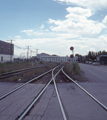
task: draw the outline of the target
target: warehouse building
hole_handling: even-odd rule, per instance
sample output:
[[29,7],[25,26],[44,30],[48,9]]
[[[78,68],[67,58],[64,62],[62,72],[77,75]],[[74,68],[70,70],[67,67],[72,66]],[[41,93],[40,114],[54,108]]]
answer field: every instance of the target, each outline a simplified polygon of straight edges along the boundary
[[0,61],[1,63],[6,62],[10,62],[11,61],[12,62],[13,61],[14,49],[14,45],[10,43],[5,42],[0,40]]
[[107,55],[99,55],[97,58],[97,60],[100,64],[105,65],[107,65]]
[[40,53],[42,54],[37,54],[37,59],[38,57],[41,61],[50,62],[50,61],[53,62],[67,62],[69,58],[68,56],[63,56],[51,55],[44,53]]
[[51,57],[47,56],[44,56],[44,58],[43,56],[41,60],[43,61],[50,62],[48,61],[55,62],[67,62],[69,58],[66,56],[67,57],[54,56],[49,56]]
[[63,56],[51,55],[44,53],[40,53],[42,54],[37,54],[37,58],[41,61],[50,62],[69,62],[67,61],[76,62],[78,58],[76,55],[74,58],[72,58],[68,57],[70,56]]

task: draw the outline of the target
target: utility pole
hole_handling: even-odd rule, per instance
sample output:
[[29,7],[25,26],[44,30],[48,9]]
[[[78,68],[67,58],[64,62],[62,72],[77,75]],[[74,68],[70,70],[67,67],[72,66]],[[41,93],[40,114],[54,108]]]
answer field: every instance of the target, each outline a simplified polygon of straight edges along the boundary
[[27,48],[27,61],[29,58],[29,47],[31,46],[26,46]]
[[32,50],[30,50],[30,56],[32,59]]
[[14,40],[10,39],[12,40],[8,40],[6,41],[11,41],[11,45],[10,52],[10,62],[12,62],[12,51],[13,53],[12,49],[13,51],[12,46],[12,41],[16,41]]
[[36,56],[37,58],[38,50],[40,49],[36,49]]

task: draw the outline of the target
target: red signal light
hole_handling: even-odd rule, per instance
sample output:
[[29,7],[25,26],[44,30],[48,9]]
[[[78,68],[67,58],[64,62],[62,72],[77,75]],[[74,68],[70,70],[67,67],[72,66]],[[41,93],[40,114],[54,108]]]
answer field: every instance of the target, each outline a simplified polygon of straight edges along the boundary
[[69,56],[72,58],[75,56],[71,55]]
[[74,48],[75,47],[70,47],[70,50],[73,50]]

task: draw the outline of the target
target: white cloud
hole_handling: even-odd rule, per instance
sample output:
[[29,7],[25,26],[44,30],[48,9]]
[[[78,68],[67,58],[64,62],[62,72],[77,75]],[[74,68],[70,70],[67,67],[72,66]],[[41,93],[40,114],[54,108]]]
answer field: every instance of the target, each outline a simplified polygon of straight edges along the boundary
[[[87,9],[84,9],[80,7],[68,7],[66,10],[70,13],[71,13],[84,17],[88,17],[92,16],[93,12],[92,14],[91,10]],[[65,16],[68,17],[70,16]]]
[[72,4],[77,5],[83,7],[88,8],[95,11],[96,10],[100,10],[102,8],[106,8],[107,6],[107,0],[53,0],[55,1],[62,2],[60,3],[64,2],[68,4]]
[[49,23],[52,24],[50,28],[52,31],[57,32],[62,32],[62,34],[65,33],[70,33],[76,36],[79,36],[92,37],[99,34],[102,30],[103,29],[107,27],[102,23],[98,23],[97,21],[89,20],[88,17],[89,17],[94,14],[90,11],[92,10],[86,9],[85,9],[78,7],[68,7],[66,10],[70,13],[64,17],[66,17],[66,19],[61,21],[62,20],[57,20],[49,19]]
[[38,32],[39,31],[29,30],[24,30],[20,32],[25,33],[29,36],[39,36],[44,34],[42,31]]
[[107,25],[107,15],[106,15],[102,22]]
[[32,30],[24,30],[20,32],[29,33],[33,32],[33,30]]
[[43,38],[47,37],[47,38],[59,36],[60,35],[55,34],[57,33],[51,32],[47,29],[43,29],[45,30],[37,30],[39,31],[33,30],[22,30],[21,32],[26,34],[30,37],[36,37]]
[[103,35],[99,36],[99,39],[106,43],[107,45],[107,35]]
[[[45,38],[29,39],[18,39],[15,41],[14,42],[16,45],[21,47],[24,48],[29,45],[30,47],[31,45],[30,49],[35,50],[35,49],[39,49],[39,53],[42,53],[55,54],[62,56],[70,55],[71,54],[70,47],[72,46],[74,47],[74,51],[75,55],[77,53],[84,55],[85,55],[89,52],[87,51],[93,51],[97,52],[101,50],[106,50],[106,44],[104,43],[107,43],[107,35],[101,35],[100,37],[96,38],[90,38],[92,39],[85,37],[86,38],[81,37],[77,39],[68,40],[64,40],[66,39],[62,37],[50,38]],[[19,57],[22,53],[26,53],[24,54],[27,55],[27,51],[26,49],[22,50],[22,49],[15,48],[15,55],[17,54]]]
[[43,23],[40,28],[41,29],[45,28],[44,27]]
[[26,33],[28,35],[33,35],[31,34],[35,31],[31,30],[24,30],[20,31],[22,33]]
[[21,36],[15,36],[16,40],[17,39],[21,38]]
[[[106,23],[107,25],[107,16],[100,22],[89,19],[94,13],[90,8],[90,7],[85,8],[77,7],[68,7],[66,9],[68,13],[65,17],[65,20],[59,20],[49,19],[48,24],[49,22],[50,28],[49,26],[50,30],[48,29],[44,29],[44,25],[42,25],[40,26],[40,30],[24,30],[20,32],[23,33],[24,33],[28,35],[28,36],[32,36],[33,39],[23,39],[17,36],[17,41],[18,41],[17,45],[21,46],[20,45],[31,46],[31,48],[36,49],[36,48],[39,49],[39,53],[45,52],[45,53],[61,55],[61,56],[70,55],[71,53],[72,52],[68,49],[72,46],[74,46],[74,52],[77,53],[84,55],[86,55],[88,51],[90,51],[92,50],[97,52],[98,51],[106,49],[107,37],[107,35],[102,35],[98,37],[103,29],[107,28],[105,25]],[[71,2],[71,0],[61,0],[67,2]],[[74,3],[79,1],[79,0],[75,0],[75,1],[72,0]],[[81,3],[86,1],[81,0],[80,1]],[[87,4],[91,3],[87,1]],[[19,54],[21,52],[20,50]],[[92,38],[95,37],[97,38]]]

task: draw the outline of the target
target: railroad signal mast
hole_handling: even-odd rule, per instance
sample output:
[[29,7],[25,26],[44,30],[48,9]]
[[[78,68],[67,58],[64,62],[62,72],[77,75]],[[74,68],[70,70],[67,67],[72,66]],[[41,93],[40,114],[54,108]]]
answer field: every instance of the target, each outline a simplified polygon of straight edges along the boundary
[[72,55],[71,53],[70,58],[73,58],[74,56],[74,47],[70,47],[70,50],[72,51]]
[[71,58],[75,57],[72,55],[74,54],[70,55],[70,59]]

